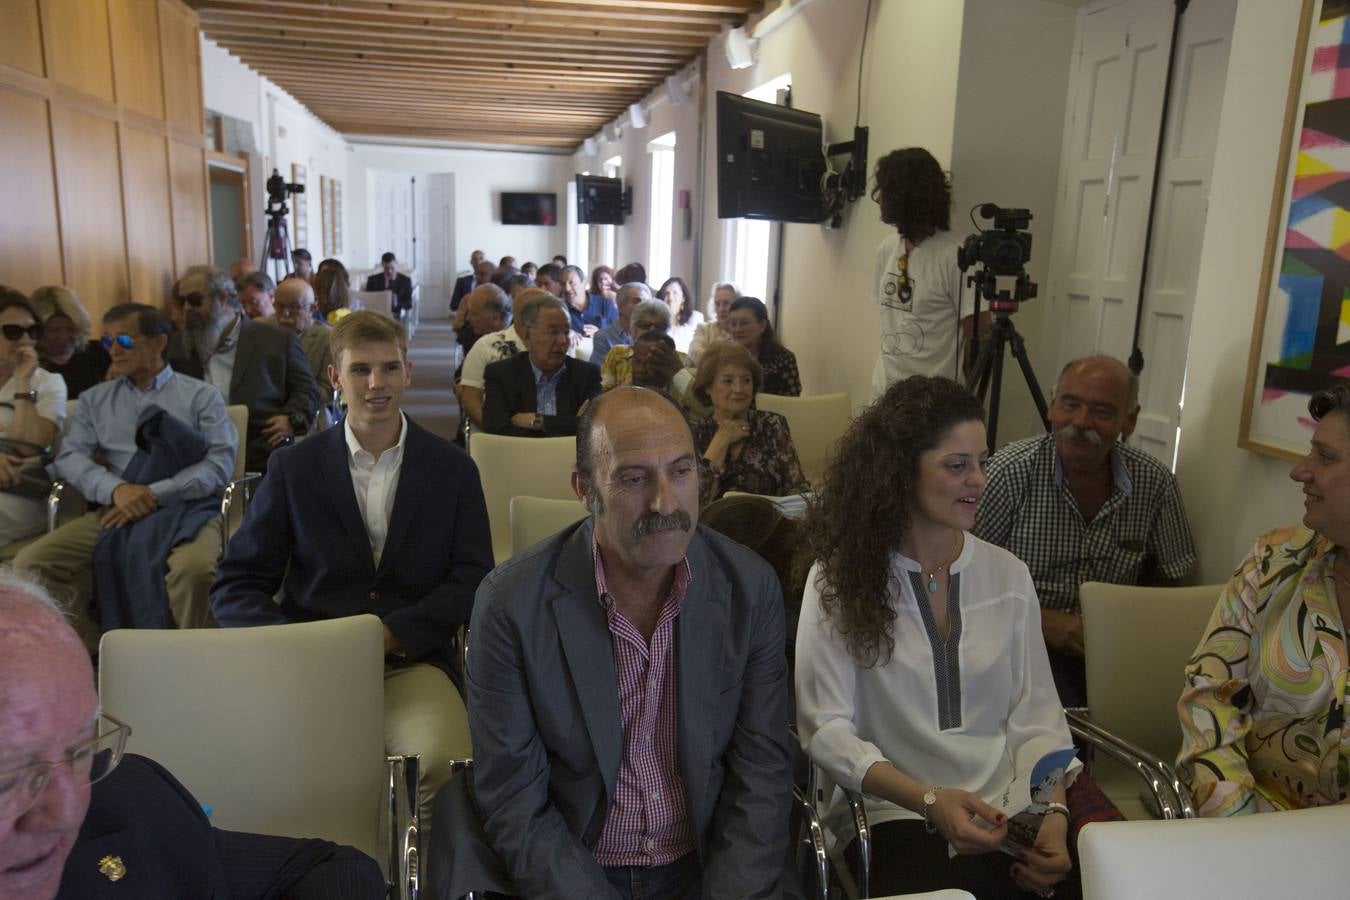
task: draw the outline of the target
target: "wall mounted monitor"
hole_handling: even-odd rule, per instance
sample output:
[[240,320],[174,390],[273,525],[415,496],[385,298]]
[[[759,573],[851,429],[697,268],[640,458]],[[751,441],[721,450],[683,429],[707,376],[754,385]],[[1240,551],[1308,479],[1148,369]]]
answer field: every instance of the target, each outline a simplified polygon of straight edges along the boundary
[[827,217],[821,181],[826,172],[823,123],[819,115],[746,98],[740,95],[719,91],[717,95],[718,218],[744,218],[803,223],[819,223]]
[[537,225],[552,226],[557,224],[557,193],[502,192],[501,197],[501,220],[503,225]]
[[626,197],[621,178],[578,174],[576,178],[578,224],[620,225],[624,223],[625,212],[631,212],[631,196]]

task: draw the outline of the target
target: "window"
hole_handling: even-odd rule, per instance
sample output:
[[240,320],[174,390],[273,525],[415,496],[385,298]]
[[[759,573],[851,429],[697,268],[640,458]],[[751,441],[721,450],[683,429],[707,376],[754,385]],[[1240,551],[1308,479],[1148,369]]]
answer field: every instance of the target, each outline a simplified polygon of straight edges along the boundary
[[674,198],[674,151],[676,143],[676,134],[672,131],[655,139],[648,144],[648,152],[651,157],[650,217],[648,267],[649,280],[656,285],[662,282],[671,274],[671,259],[673,236]]
[[578,222],[578,198],[575,178],[566,185],[566,200],[567,206],[566,221],[568,227],[566,253],[570,262],[589,273],[590,269],[589,259],[590,255],[589,226]]
[[[760,220],[738,219],[722,220],[723,227],[721,280],[732,282],[743,295],[760,298],[769,307],[771,319],[777,319],[777,312],[773,307],[770,279],[774,264],[775,240],[780,224]],[[790,94],[791,74],[785,74],[743,94],[749,98],[766,102],[784,104]]]

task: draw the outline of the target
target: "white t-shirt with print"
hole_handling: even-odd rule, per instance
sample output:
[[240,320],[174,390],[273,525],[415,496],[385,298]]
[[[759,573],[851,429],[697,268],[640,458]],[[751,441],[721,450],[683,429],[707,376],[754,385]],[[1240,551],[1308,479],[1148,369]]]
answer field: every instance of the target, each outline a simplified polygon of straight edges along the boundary
[[875,298],[881,310],[881,348],[873,379],[874,394],[878,396],[896,381],[918,374],[960,379],[959,365],[961,340],[960,319],[973,314],[973,289],[963,289],[961,273],[957,265],[957,253],[962,241],[948,231],[939,231],[910,250],[907,269],[911,291],[906,298],[900,273],[899,261],[904,252],[903,238],[898,233],[888,236],[878,248],[875,266]]
[[513,325],[479,338],[475,343],[466,357],[461,372],[460,385],[481,389],[485,388],[485,368],[491,363],[510,358],[518,353],[526,350],[526,343],[519,337]]

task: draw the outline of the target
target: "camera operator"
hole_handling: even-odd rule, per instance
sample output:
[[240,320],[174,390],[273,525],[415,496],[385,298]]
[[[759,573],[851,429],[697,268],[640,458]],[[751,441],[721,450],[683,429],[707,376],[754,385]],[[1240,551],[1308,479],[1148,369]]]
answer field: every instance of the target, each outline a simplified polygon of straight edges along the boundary
[[876,259],[876,298],[881,310],[881,348],[873,379],[874,394],[881,395],[890,384],[916,374],[962,379],[959,364],[962,339],[969,336],[973,317],[973,293],[961,290],[962,278],[956,262],[961,240],[950,232],[951,182],[931,153],[921,148],[896,149],[878,160],[872,197],[880,206],[882,221],[898,230],[881,242]]

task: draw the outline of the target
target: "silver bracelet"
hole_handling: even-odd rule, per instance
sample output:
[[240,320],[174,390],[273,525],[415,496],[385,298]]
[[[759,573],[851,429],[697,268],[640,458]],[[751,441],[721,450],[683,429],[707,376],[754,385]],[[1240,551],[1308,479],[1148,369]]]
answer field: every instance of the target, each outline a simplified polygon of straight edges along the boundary
[[1062,814],[1067,820],[1071,820],[1070,809],[1064,804],[1056,802],[1051,802],[1046,804],[1046,814],[1056,813]]

